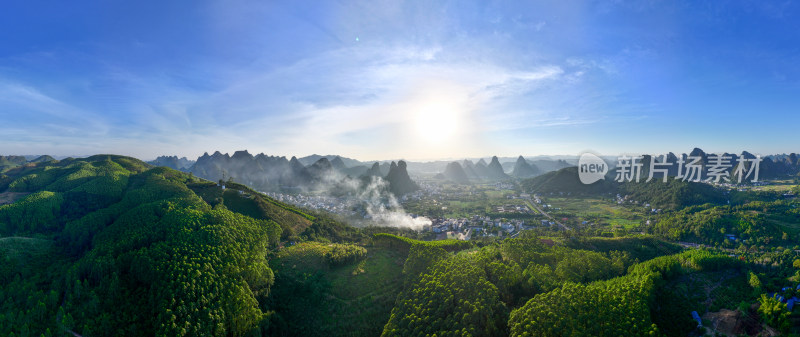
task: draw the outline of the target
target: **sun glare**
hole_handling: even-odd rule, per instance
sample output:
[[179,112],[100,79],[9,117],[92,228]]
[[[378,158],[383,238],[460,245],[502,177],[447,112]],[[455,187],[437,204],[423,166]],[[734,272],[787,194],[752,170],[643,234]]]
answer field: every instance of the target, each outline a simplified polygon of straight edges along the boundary
[[420,139],[431,145],[439,145],[447,143],[453,139],[459,126],[459,115],[460,109],[457,104],[443,101],[431,101],[422,105],[417,109],[415,117],[416,127]]

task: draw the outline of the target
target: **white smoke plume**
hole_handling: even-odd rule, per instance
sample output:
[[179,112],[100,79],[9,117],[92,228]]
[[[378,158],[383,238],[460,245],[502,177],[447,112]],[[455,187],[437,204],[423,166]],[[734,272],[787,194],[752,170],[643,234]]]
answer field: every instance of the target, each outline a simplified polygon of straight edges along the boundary
[[425,226],[430,226],[432,223],[430,219],[420,216],[414,217],[405,212],[402,206],[388,188],[388,182],[379,176],[371,176],[367,185],[360,179],[347,176],[335,171],[331,171],[321,178],[320,184],[316,186],[316,192],[331,195],[332,190],[336,189],[337,194],[344,192],[357,202],[362,203],[372,223],[377,226],[408,228],[415,230],[421,230]]
[[383,226],[410,228],[416,230],[420,230],[425,226],[430,226],[432,221],[425,217],[413,217],[406,213],[403,208],[392,193],[387,192],[387,182],[381,178],[373,176],[368,184],[365,188],[361,189],[358,197],[366,203],[366,211],[377,224]]

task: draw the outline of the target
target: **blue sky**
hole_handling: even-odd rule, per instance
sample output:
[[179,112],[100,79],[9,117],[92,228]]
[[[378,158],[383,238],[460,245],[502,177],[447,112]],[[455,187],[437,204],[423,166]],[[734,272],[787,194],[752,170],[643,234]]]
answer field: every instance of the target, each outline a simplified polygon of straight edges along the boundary
[[6,1],[0,14],[0,154],[76,155],[115,153],[151,159],[159,155],[199,156],[204,152],[244,150],[279,155],[338,154],[364,160],[399,158],[421,159],[577,153],[588,149],[602,154],[686,152],[697,146],[709,152],[749,152],[767,154],[800,151],[800,141],[795,130],[800,120],[800,5],[793,2],[744,1],[523,1],[444,1],[223,1],[83,1]]

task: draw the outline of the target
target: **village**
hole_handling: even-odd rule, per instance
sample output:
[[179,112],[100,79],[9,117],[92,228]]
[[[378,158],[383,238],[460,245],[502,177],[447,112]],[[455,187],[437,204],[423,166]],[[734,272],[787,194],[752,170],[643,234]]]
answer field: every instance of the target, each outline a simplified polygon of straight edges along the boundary
[[312,210],[323,211],[330,213],[347,217],[361,217],[366,219],[367,215],[363,212],[357,211],[355,207],[357,201],[351,198],[343,197],[335,197],[320,195],[286,194],[275,192],[264,192],[266,195],[279,201]]
[[470,218],[442,218],[432,219],[432,226],[423,230],[429,230],[436,234],[436,240],[452,239],[469,240],[474,237],[514,237],[522,231],[532,229],[536,227],[552,227],[556,225],[553,221],[543,220],[537,223],[526,223],[526,220],[494,218],[476,215]]
[[[411,203],[424,202],[434,205],[439,212],[438,216],[426,214],[431,220],[431,224],[422,228],[423,232],[431,232],[436,240],[450,239],[469,240],[476,237],[515,237],[522,231],[537,228],[559,228],[560,224],[552,219],[546,218],[539,219],[541,214],[539,208],[548,208],[537,195],[507,193],[488,202],[484,212],[475,212],[469,215],[454,216],[442,202],[448,200],[462,200],[475,197],[486,191],[509,191],[513,186],[506,183],[490,184],[479,190],[447,190],[437,183],[421,182],[419,190],[404,196],[399,200],[404,206]],[[322,211],[353,219],[369,221],[373,217],[361,206],[369,200],[362,200],[352,197],[337,197],[322,195],[291,194],[275,192],[265,192],[268,196],[280,201],[308,209]],[[423,216],[413,208],[407,210],[412,217]]]

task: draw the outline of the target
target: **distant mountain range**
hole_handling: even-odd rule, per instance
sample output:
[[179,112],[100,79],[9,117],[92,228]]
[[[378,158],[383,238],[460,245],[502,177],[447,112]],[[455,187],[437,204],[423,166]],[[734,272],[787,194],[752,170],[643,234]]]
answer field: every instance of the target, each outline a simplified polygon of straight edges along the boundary
[[[313,155],[300,158],[294,157],[272,156],[261,153],[254,156],[245,150],[235,152],[232,156],[218,151],[210,155],[206,153],[195,161],[175,156],[161,156],[147,163],[158,166],[164,166],[183,171],[190,172],[200,177],[215,181],[229,178],[265,190],[285,190],[314,188],[325,182],[346,177],[354,178],[378,176],[387,178],[395,193],[414,190],[418,187],[409,176],[409,172],[424,175],[438,168],[446,171],[438,177],[460,183],[498,181],[532,177],[548,171],[570,166],[569,162],[562,159],[553,160],[542,157],[531,163],[521,156],[512,162],[503,162],[498,156],[492,156],[488,163],[483,157],[474,162],[468,158],[460,162],[437,162],[379,161],[369,164],[354,159],[333,155]],[[393,165],[398,172],[392,173]],[[404,167],[399,167],[402,162]]]
[[[678,159],[682,158],[684,162],[691,161],[687,157],[696,157],[700,166],[697,177],[701,181],[709,178],[709,168],[714,166],[713,156],[696,147],[690,153],[678,156],[673,153],[666,154],[666,160],[671,165],[658,165],[664,161],[664,155],[655,156],[655,169],[666,170],[668,178],[666,184],[662,183],[663,175],[659,172],[655,172],[652,182],[646,182],[649,176],[650,164],[654,157],[649,155],[642,156],[639,182],[632,181],[619,183],[615,180],[617,172],[614,167],[610,168],[604,179],[588,185],[581,183],[578,176],[578,166],[572,166],[550,172],[522,181],[522,186],[525,192],[547,194],[551,193],[581,195],[612,195],[616,193],[629,196],[633,200],[640,200],[662,208],[668,208],[707,203],[722,203],[731,199],[720,190],[708,184],[685,181],[675,178],[678,174]],[[760,163],[758,176],[759,180],[797,178],[800,173],[800,162],[797,154],[765,156]],[[746,151],[738,155],[726,153],[721,155],[731,158],[727,161],[730,165],[726,171],[731,175],[738,169],[737,164],[740,158],[751,160],[757,157]],[[747,161],[741,169],[746,173],[753,165]],[[738,177],[730,176],[731,182],[736,182]],[[606,162],[611,166],[619,163]],[[680,169],[686,174],[685,166]],[[750,181],[751,177],[742,181]]]
[[309,156],[298,158],[299,162],[306,166],[312,165],[314,163],[323,158],[325,158],[330,161],[336,160],[345,166],[350,167],[363,166],[366,164],[354,159],[343,157],[336,155],[320,155],[314,154]]
[[443,173],[437,175],[438,178],[461,184],[473,182],[501,181],[510,180],[514,178],[528,178],[537,176],[545,172],[552,171],[571,166],[570,164],[563,160],[538,160],[539,164],[548,168],[545,170],[541,169],[538,165],[527,161],[523,156],[519,156],[516,161],[509,165],[501,164],[498,157],[493,156],[488,164],[481,158],[476,164],[465,158],[461,163],[457,162],[452,162],[448,164]]
[[[403,160],[395,161],[377,161],[369,163],[336,155],[312,155],[299,158],[267,155],[262,153],[255,156],[244,150],[234,152],[233,156],[217,151],[210,155],[206,153],[195,160],[174,156],[161,156],[147,163],[157,166],[164,166],[183,171],[214,181],[231,178],[235,180],[263,190],[309,189],[337,179],[375,176],[390,178],[396,192],[413,190],[417,187],[410,176],[432,176],[457,183],[488,182],[531,178],[577,165],[577,156],[566,156],[506,157],[476,158],[453,161],[412,162]],[[764,156],[759,166],[759,178],[768,179],[796,177],[800,171],[800,156],[792,153]],[[30,163],[57,160],[50,156],[0,156],[0,171]],[[700,157],[701,179],[707,179],[710,155],[696,147],[688,155]],[[657,167],[667,170],[669,176],[677,175],[678,155],[669,152],[667,159],[672,165]],[[740,154],[723,154],[730,157],[731,173],[737,170],[735,166],[740,155],[749,160],[756,157],[744,151]],[[653,156],[643,156],[641,177],[646,179]],[[603,157],[609,165],[611,173],[617,164],[616,157]],[[750,162],[742,169],[749,170]],[[655,160],[659,162],[663,159],[659,155]],[[685,161],[687,154],[681,154]]]
[[[418,189],[417,184],[409,176],[406,163],[402,161],[381,164],[376,162],[370,166],[364,165],[357,161],[336,156],[313,156],[300,159],[293,157],[289,160],[285,157],[269,156],[262,153],[254,156],[245,150],[236,152],[231,156],[218,151],[210,155],[206,153],[197,160],[187,171],[197,176],[213,181],[232,179],[263,191],[280,190],[313,190],[332,187],[347,179],[360,179],[365,182],[372,176],[384,177],[389,184],[388,188],[398,196]],[[351,167],[346,163],[356,164]]]
[[470,180],[462,166],[457,162],[451,162],[446,168],[443,174],[442,178],[445,178],[457,183],[469,183]]
[[42,162],[55,161],[56,159],[51,156],[47,155],[42,155],[37,157],[29,156],[20,156],[16,155],[2,156],[0,154],[0,171],[24,165],[28,163],[38,163]]
[[[335,160],[347,168],[351,176],[358,176],[369,170],[373,163],[378,162],[383,176],[387,175],[391,161],[397,162],[400,160],[380,160],[367,162],[336,155],[322,155],[315,154],[296,158],[303,165],[308,167],[324,157],[333,164]],[[529,158],[526,162],[538,168],[542,173],[556,170],[565,167],[578,164],[575,156],[536,156]],[[444,171],[451,161],[440,161],[418,162],[403,160],[407,165],[407,170],[410,174],[419,175],[433,175]],[[146,162],[152,165],[169,167],[174,169],[188,171],[196,161],[175,156],[161,156],[153,160]],[[487,167],[495,157],[507,175],[517,176],[513,174],[514,168],[518,165],[519,157],[499,157],[495,156],[483,158],[467,158],[461,163],[462,167],[468,160],[474,167],[474,163],[482,161]]]
[[[534,156],[526,157],[527,162],[536,166],[544,172],[553,171],[564,167],[577,165],[577,156],[543,156]],[[439,173],[443,173],[447,166],[455,160],[441,161],[419,162],[407,161],[409,173],[421,175],[434,175]],[[495,156],[506,174],[511,174],[519,158],[520,157],[503,157]],[[462,167],[466,170],[467,161],[474,165],[482,161],[484,165],[488,165],[494,157],[485,157],[483,158],[466,158],[458,161]]]
[[178,158],[177,156],[158,156],[155,160],[146,162],[149,164],[156,166],[163,166],[173,168],[173,169],[185,171],[189,169],[197,161],[190,160],[185,157]]
[[[707,153],[699,148],[695,148],[688,154],[681,154],[680,157],[671,152],[666,154],[666,160],[668,164],[659,164],[664,162],[664,155],[644,155],[641,161],[642,165],[641,177],[648,179],[651,161],[655,158],[655,169],[666,169],[669,177],[678,176],[679,158],[683,160],[682,174],[686,172],[686,163],[693,162],[689,157],[700,158],[696,164],[700,165],[699,179],[704,180],[709,178],[709,168],[715,166],[713,160],[717,155]],[[758,179],[773,179],[795,177],[800,173],[800,162],[797,154],[793,153],[788,155],[776,155],[763,157],[759,165]],[[721,154],[722,157],[729,157],[725,162],[729,166],[726,170],[729,174],[731,180],[738,180],[738,176],[734,177],[734,172],[741,169],[745,174],[751,169],[752,161],[757,156],[745,151],[739,154],[725,153]],[[653,178],[662,178],[661,173],[655,172]],[[743,167],[738,167],[740,159],[747,159],[742,163]],[[617,162],[608,164],[617,166]],[[752,177],[743,180],[749,181]]]
[[664,183],[660,180],[654,180],[650,182],[631,182],[619,183],[614,180],[614,172],[609,172],[604,179],[588,185],[581,183],[578,177],[578,168],[574,166],[551,172],[532,178],[523,180],[521,184],[525,192],[546,195],[550,194],[565,195],[585,195],[611,197],[617,194],[626,196],[631,200],[639,201],[643,204],[649,203],[653,208],[672,209],[683,206],[696,205],[707,203],[722,204],[729,200],[724,191],[708,184],[669,179]]
[[520,178],[525,178],[532,177],[538,175],[542,173],[541,169],[537,165],[528,163],[522,156],[519,156],[516,162],[512,171],[511,175]]

